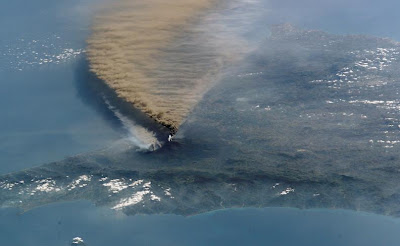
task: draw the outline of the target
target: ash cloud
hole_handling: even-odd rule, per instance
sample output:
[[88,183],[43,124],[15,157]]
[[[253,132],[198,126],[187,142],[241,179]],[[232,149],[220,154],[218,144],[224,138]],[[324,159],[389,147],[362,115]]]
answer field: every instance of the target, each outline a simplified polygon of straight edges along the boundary
[[88,41],[88,56],[91,70],[123,99],[175,133],[193,108],[212,85],[216,82],[224,67],[237,60],[249,50],[245,40],[239,36],[237,26],[231,25],[232,19],[248,18],[240,15],[233,17],[238,6],[245,4],[249,5],[248,1],[237,1],[225,2],[217,0],[152,0],[140,1],[121,0],[109,6],[96,17],[94,21],[92,34]]

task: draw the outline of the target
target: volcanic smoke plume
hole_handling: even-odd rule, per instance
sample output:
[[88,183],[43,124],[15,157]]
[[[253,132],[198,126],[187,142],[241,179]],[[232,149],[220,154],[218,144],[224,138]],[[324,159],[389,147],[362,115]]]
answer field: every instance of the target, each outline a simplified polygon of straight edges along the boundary
[[119,0],[109,5],[104,11],[97,15],[94,21],[92,34],[88,41],[88,56],[91,70],[123,99],[175,133],[193,107],[197,104],[207,90],[217,81],[223,67],[238,58],[241,54],[245,53],[245,42],[236,36],[236,32],[230,23],[230,18],[239,18],[225,13],[236,8],[239,1],[224,2],[216,0]]

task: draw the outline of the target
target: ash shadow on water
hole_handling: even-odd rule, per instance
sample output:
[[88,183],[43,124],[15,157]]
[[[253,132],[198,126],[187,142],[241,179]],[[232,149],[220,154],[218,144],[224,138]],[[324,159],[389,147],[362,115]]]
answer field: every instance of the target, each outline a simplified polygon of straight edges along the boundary
[[[92,108],[102,116],[105,121],[109,123],[110,127],[120,130],[123,138],[127,138],[128,133],[120,119],[110,107],[110,104],[136,125],[143,127],[149,131],[155,133],[156,137],[163,141],[163,147],[144,155],[152,161],[156,161],[157,158],[164,159],[163,155],[173,156],[178,154],[187,153],[190,158],[197,156],[207,156],[204,152],[209,152],[213,149],[217,149],[215,142],[206,139],[207,133],[202,132],[201,129],[190,132],[189,136],[180,138],[181,134],[171,142],[166,141],[170,130],[162,126],[134,107],[117,96],[115,92],[111,89],[91,71],[87,59],[83,57],[77,64],[75,75],[75,84],[77,91],[77,95],[84,103]],[[142,153],[134,153],[138,155]]]
[[111,109],[116,107],[121,114],[129,118],[129,120],[136,124],[143,126],[150,131],[154,132],[158,138],[167,139],[169,130],[155,122],[139,110],[133,107],[132,104],[126,102],[117,96],[114,90],[110,89],[106,84],[93,73],[90,70],[89,64],[85,56],[78,63],[75,75],[75,82],[78,93],[78,97],[85,103],[98,112],[113,127],[121,129],[123,125],[120,118],[116,116],[115,112]]
[[97,112],[112,128],[117,129],[122,129],[122,125],[119,119],[115,115],[107,106],[104,99],[101,95],[101,91],[94,89],[102,84],[102,83],[94,74],[90,72],[88,62],[85,57],[80,57],[76,64],[74,84],[77,92],[77,97],[84,103],[89,106]]

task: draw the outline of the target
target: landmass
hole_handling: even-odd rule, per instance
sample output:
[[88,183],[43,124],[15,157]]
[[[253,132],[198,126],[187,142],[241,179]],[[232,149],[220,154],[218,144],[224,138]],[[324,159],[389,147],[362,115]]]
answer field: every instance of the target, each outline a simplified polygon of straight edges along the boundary
[[350,209],[400,217],[400,184],[398,180],[400,173],[400,140],[399,63],[400,47],[398,43],[389,39],[358,35],[335,35],[320,31],[299,29],[289,25],[278,25],[269,27],[272,35],[217,85],[206,94],[187,119],[173,141],[152,152],[140,152],[125,139],[105,149],[68,158],[64,160],[9,174],[0,176],[0,205],[20,208],[27,210],[50,203],[77,200],[88,200],[98,205],[121,211],[129,215],[166,213],[191,215],[219,209],[237,207],[278,207]]

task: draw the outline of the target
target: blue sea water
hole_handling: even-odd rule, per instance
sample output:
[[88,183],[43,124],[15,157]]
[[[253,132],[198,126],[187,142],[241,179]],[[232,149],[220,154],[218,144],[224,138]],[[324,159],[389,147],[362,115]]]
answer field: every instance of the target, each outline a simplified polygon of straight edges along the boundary
[[98,208],[86,202],[55,204],[29,211],[21,215],[15,209],[2,209],[0,215],[0,236],[2,245],[38,245],[42,246],[67,245],[76,237],[82,238],[87,245],[182,245],[272,245],[276,246],[297,245],[361,245],[365,246],[386,245],[398,245],[400,238],[398,232],[400,228],[400,221],[382,216],[340,210],[336,211],[316,210],[303,210],[284,208],[254,209],[256,208],[222,210],[200,215],[188,217],[173,215],[144,215],[128,216],[116,213],[108,209]]
[[110,126],[109,121],[82,100],[80,84],[84,78],[79,72],[83,62],[83,55],[90,17],[90,13],[87,1],[83,4],[79,1],[60,1],[56,4],[52,1],[42,1],[34,3],[23,1],[3,1],[0,16],[0,34],[1,38],[0,59],[0,72],[1,76],[0,107],[2,114],[0,125],[0,173],[2,174],[61,159],[73,155],[103,147],[120,137],[118,131]]
[[33,69],[26,69],[29,71],[3,72],[2,85],[5,89],[0,91],[0,109],[3,114],[0,124],[0,173],[7,173],[23,169],[33,165],[37,165],[53,161],[84,152],[104,147],[120,137],[120,133],[114,129],[95,111],[78,98],[78,90],[74,81],[76,77],[76,63],[49,65],[37,71]]
[[[19,0],[10,2],[1,0],[0,17],[0,80],[2,88],[0,92],[0,109],[2,113],[0,124],[0,173],[4,174],[103,147],[122,137],[121,129],[113,117],[105,114],[99,109],[86,102],[88,96],[80,84],[85,78],[81,71],[85,64],[84,58],[85,40],[90,31],[90,20],[100,1],[55,1],[41,0],[32,2]],[[388,217],[347,211],[323,210],[298,210],[286,208],[270,208],[260,209],[250,208],[223,210],[189,217],[170,215],[126,216],[120,213],[85,202],[55,204],[24,212],[9,208],[1,208],[0,213],[0,245],[69,245],[74,237],[82,237],[87,245],[299,245],[399,245],[400,220]],[[273,22],[293,22],[305,27],[321,29],[335,33],[358,33],[378,35],[400,40],[400,34],[394,27],[400,20],[395,11],[398,2],[390,0],[381,2],[371,1],[277,1],[262,1],[267,9],[266,20]]]

